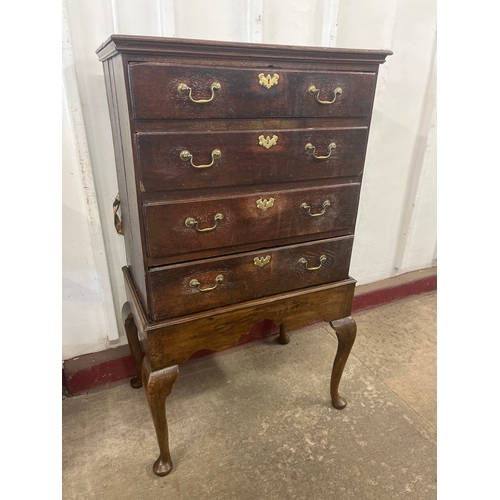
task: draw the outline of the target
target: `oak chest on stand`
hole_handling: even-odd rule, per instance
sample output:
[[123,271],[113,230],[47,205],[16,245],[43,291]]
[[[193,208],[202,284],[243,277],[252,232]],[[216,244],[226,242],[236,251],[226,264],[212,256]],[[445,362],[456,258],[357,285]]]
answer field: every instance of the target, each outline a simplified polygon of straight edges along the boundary
[[123,268],[128,300],[124,307],[126,333],[138,373],[131,383],[134,388],[145,386],[161,453],[152,468],[157,475],[167,475],[171,470],[165,402],[178,375],[178,366],[202,348],[217,351],[229,348],[259,320],[270,319],[280,326],[279,342],[288,343],[287,330],[299,329],[318,317],[330,323],[340,340],[333,366],[330,389],[333,407],[341,409],[347,404],[337,388],[357,332],[351,312],[355,281],[348,275],[378,68],[390,51],[279,46],[113,35],[96,51],[103,65],[112,128],[119,192],[114,204],[116,229],[125,237],[127,266]]

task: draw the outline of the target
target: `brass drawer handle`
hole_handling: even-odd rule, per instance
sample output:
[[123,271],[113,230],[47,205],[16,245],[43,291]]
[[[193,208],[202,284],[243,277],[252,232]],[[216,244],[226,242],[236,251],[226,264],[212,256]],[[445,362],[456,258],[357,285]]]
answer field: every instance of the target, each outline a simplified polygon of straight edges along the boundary
[[190,100],[195,103],[207,103],[212,101],[214,97],[216,89],[218,92],[221,88],[221,84],[217,82],[213,82],[211,86],[211,91],[212,95],[211,95],[210,99],[202,99],[196,100],[192,98],[192,89],[188,85],[184,83],[180,83],[177,88],[178,92],[181,94],[187,94]]
[[314,153],[316,148],[310,143],[306,143],[305,148],[306,152],[312,152],[313,156],[317,159],[328,159],[331,155],[333,149],[336,149],[336,144],[332,142],[332,143],[329,144],[328,148],[329,154],[326,156],[318,156]]
[[193,227],[199,232],[205,232],[209,231],[214,230],[217,226],[218,221],[220,221],[224,219],[224,218],[223,214],[219,213],[217,213],[214,217],[215,222],[214,226],[202,229],[201,230],[198,226],[198,222],[195,218],[190,217],[185,220],[185,225],[188,227],[193,228]]
[[119,216],[118,214],[118,210],[120,206],[120,197],[119,193],[118,193],[115,198],[114,203],[113,201],[114,222],[115,228],[117,232],[117,233],[122,235],[124,234],[122,221]]
[[214,149],[211,154],[212,160],[211,164],[205,165],[195,165],[193,162],[193,156],[189,151],[185,150],[183,150],[180,154],[181,159],[184,161],[190,161],[191,165],[195,168],[206,168],[210,167],[214,165],[214,161],[220,159],[221,157],[221,151],[218,149]]
[[332,104],[336,101],[337,95],[341,95],[343,90],[339,87],[335,88],[334,93],[334,97],[332,101],[323,101],[319,99],[319,97],[320,89],[318,89],[313,85],[309,87],[308,92],[313,95],[316,94],[316,98],[319,103],[322,104]]
[[305,203],[300,204],[300,208],[304,208],[303,209],[308,211],[308,213],[311,217],[315,217],[323,215],[325,212],[327,207],[331,205],[330,201],[329,200],[325,200],[322,205],[323,210],[321,212],[314,214],[310,213],[311,207]]
[[[219,283],[223,281],[223,275],[218,275],[215,279],[216,284],[212,287],[204,288],[198,288],[199,292],[204,292],[213,290],[217,287]],[[193,288],[199,287],[201,285],[199,281],[197,279],[193,279],[189,281],[189,286]]]
[[300,258],[298,262],[301,264],[304,264],[307,270],[312,271],[320,269],[322,267],[322,263],[326,261],[326,255],[321,255],[319,259],[320,261],[320,265],[316,267],[307,267],[308,262],[307,261],[304,257]]

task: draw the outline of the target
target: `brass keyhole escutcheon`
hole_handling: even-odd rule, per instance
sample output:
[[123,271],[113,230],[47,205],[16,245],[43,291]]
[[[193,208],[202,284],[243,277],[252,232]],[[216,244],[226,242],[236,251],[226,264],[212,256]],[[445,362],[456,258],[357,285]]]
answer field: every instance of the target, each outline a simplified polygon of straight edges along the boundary
[[266,77],[264,73],[262,73],[258,75],[259,79],[259,84],[269,89],[274,85],[277,85],[279,80],[279,75],[275,73],[272,77],[269,73]]
[[271,261],[271,257],[272,256],[268,255],[265,257],[255,257],[254,260],[254,265],[259,267],[263,267]]
[[270,208],[273,207],[275,199],[276,198],[270,198],[269,200],[265,199],[263,201],[262,196],[260,199],[256,201],[256,207],[264,211],[265,211]]
[[259,141],[259,144],[267,149],[277,144],[278,138],[278,136],[274,135],[272,137],[268,136],[266,138],[263,134],[258,137]]

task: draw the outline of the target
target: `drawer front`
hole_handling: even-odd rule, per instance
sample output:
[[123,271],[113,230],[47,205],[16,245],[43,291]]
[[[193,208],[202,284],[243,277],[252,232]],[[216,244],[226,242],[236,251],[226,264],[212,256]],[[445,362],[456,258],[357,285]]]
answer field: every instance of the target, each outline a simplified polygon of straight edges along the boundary
[[323,238],[351,234],[354,229],[360,187],[360,183],[354,183],[316,188],[289,190],[215,198],[195,201],[186,200],[144,206],[148,255],[155,265],[162,262],[177,262],[172,257],[196,258],[196,252],[211,249],[227,254],[242,251],[237,246],[262,243],[261,247],[282,244],[284,239],[300,236],[301,241],[310,240],[319,236]]
[[296,97],[291,116],[308,117],[365,117],[370,116],[374,97],[377,75],[373,73],[349,72],[298,72],[290,75],[290,85]]
[[158,268],[149,271],[148,275],[152,299],[152,315],[155,321],[207,310],[212,308],[273,295],[289,291],[346,279],[348,275],[353,239],[352,235],[317,242],[274,248],[253,252]]
[[367,127],[347,129],[343,128],[283,130],[260,130],[239,132],[171,133],[137,133],[136,138],[142,185],[145,192],[165,191],[230,186],[259,185],[274,183],[356,176],[362,174],[367,138]]
[[[130,63],[129,76],[134,119],[195,119],[228,118],[297,117],[366,117],[370,114],[376,81],[376,73],[346,72],[316,72],[284,71],[277,69],[238,69],[207,67],[179,66],[156,63]],[[321,104],[318,100],[324,101],[332,104]]]

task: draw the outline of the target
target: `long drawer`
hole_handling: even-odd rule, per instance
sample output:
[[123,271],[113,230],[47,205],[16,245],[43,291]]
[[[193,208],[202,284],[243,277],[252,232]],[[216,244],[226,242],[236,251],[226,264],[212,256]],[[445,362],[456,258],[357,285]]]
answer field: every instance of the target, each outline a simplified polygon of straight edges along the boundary
[[253,248],[262,248],[286,243],[286,239],[300,237],[301,241],[351,234],[354,230],[360,186],[359,182],[311,188],[283,190],[258,194],[247,194],[197,200],[180,200],[143,206],[149,265],[177,262],[182,259],[189,260],[207,255],[199,252],[210,250],[224,254],[242,251],[241,245],[254,244]]
[[376,81],[376,73],[369,73],[344,71],[320,72],[296,71],[273,69],[241,69],[214,67],[182,66],[148,62],[129,64],[129,77],[134,119],[184,119],[282,117],[365,117],[370,115]]
[[136,137],[142,189],[146,192],[233,186],[252,185],[357,176],[362,173],[367,139],[367,127],[342,128],[279,130],[256,130],[240,132],[227,132],[137,133]]
[[346,279],[348,275],[353,241],[353,235],[309,243],[293,245],[175,265],[151,269],[148,273],[152,306],[152,316],[155,321],[207,310],[222,304],[226,305],[326,283]]

